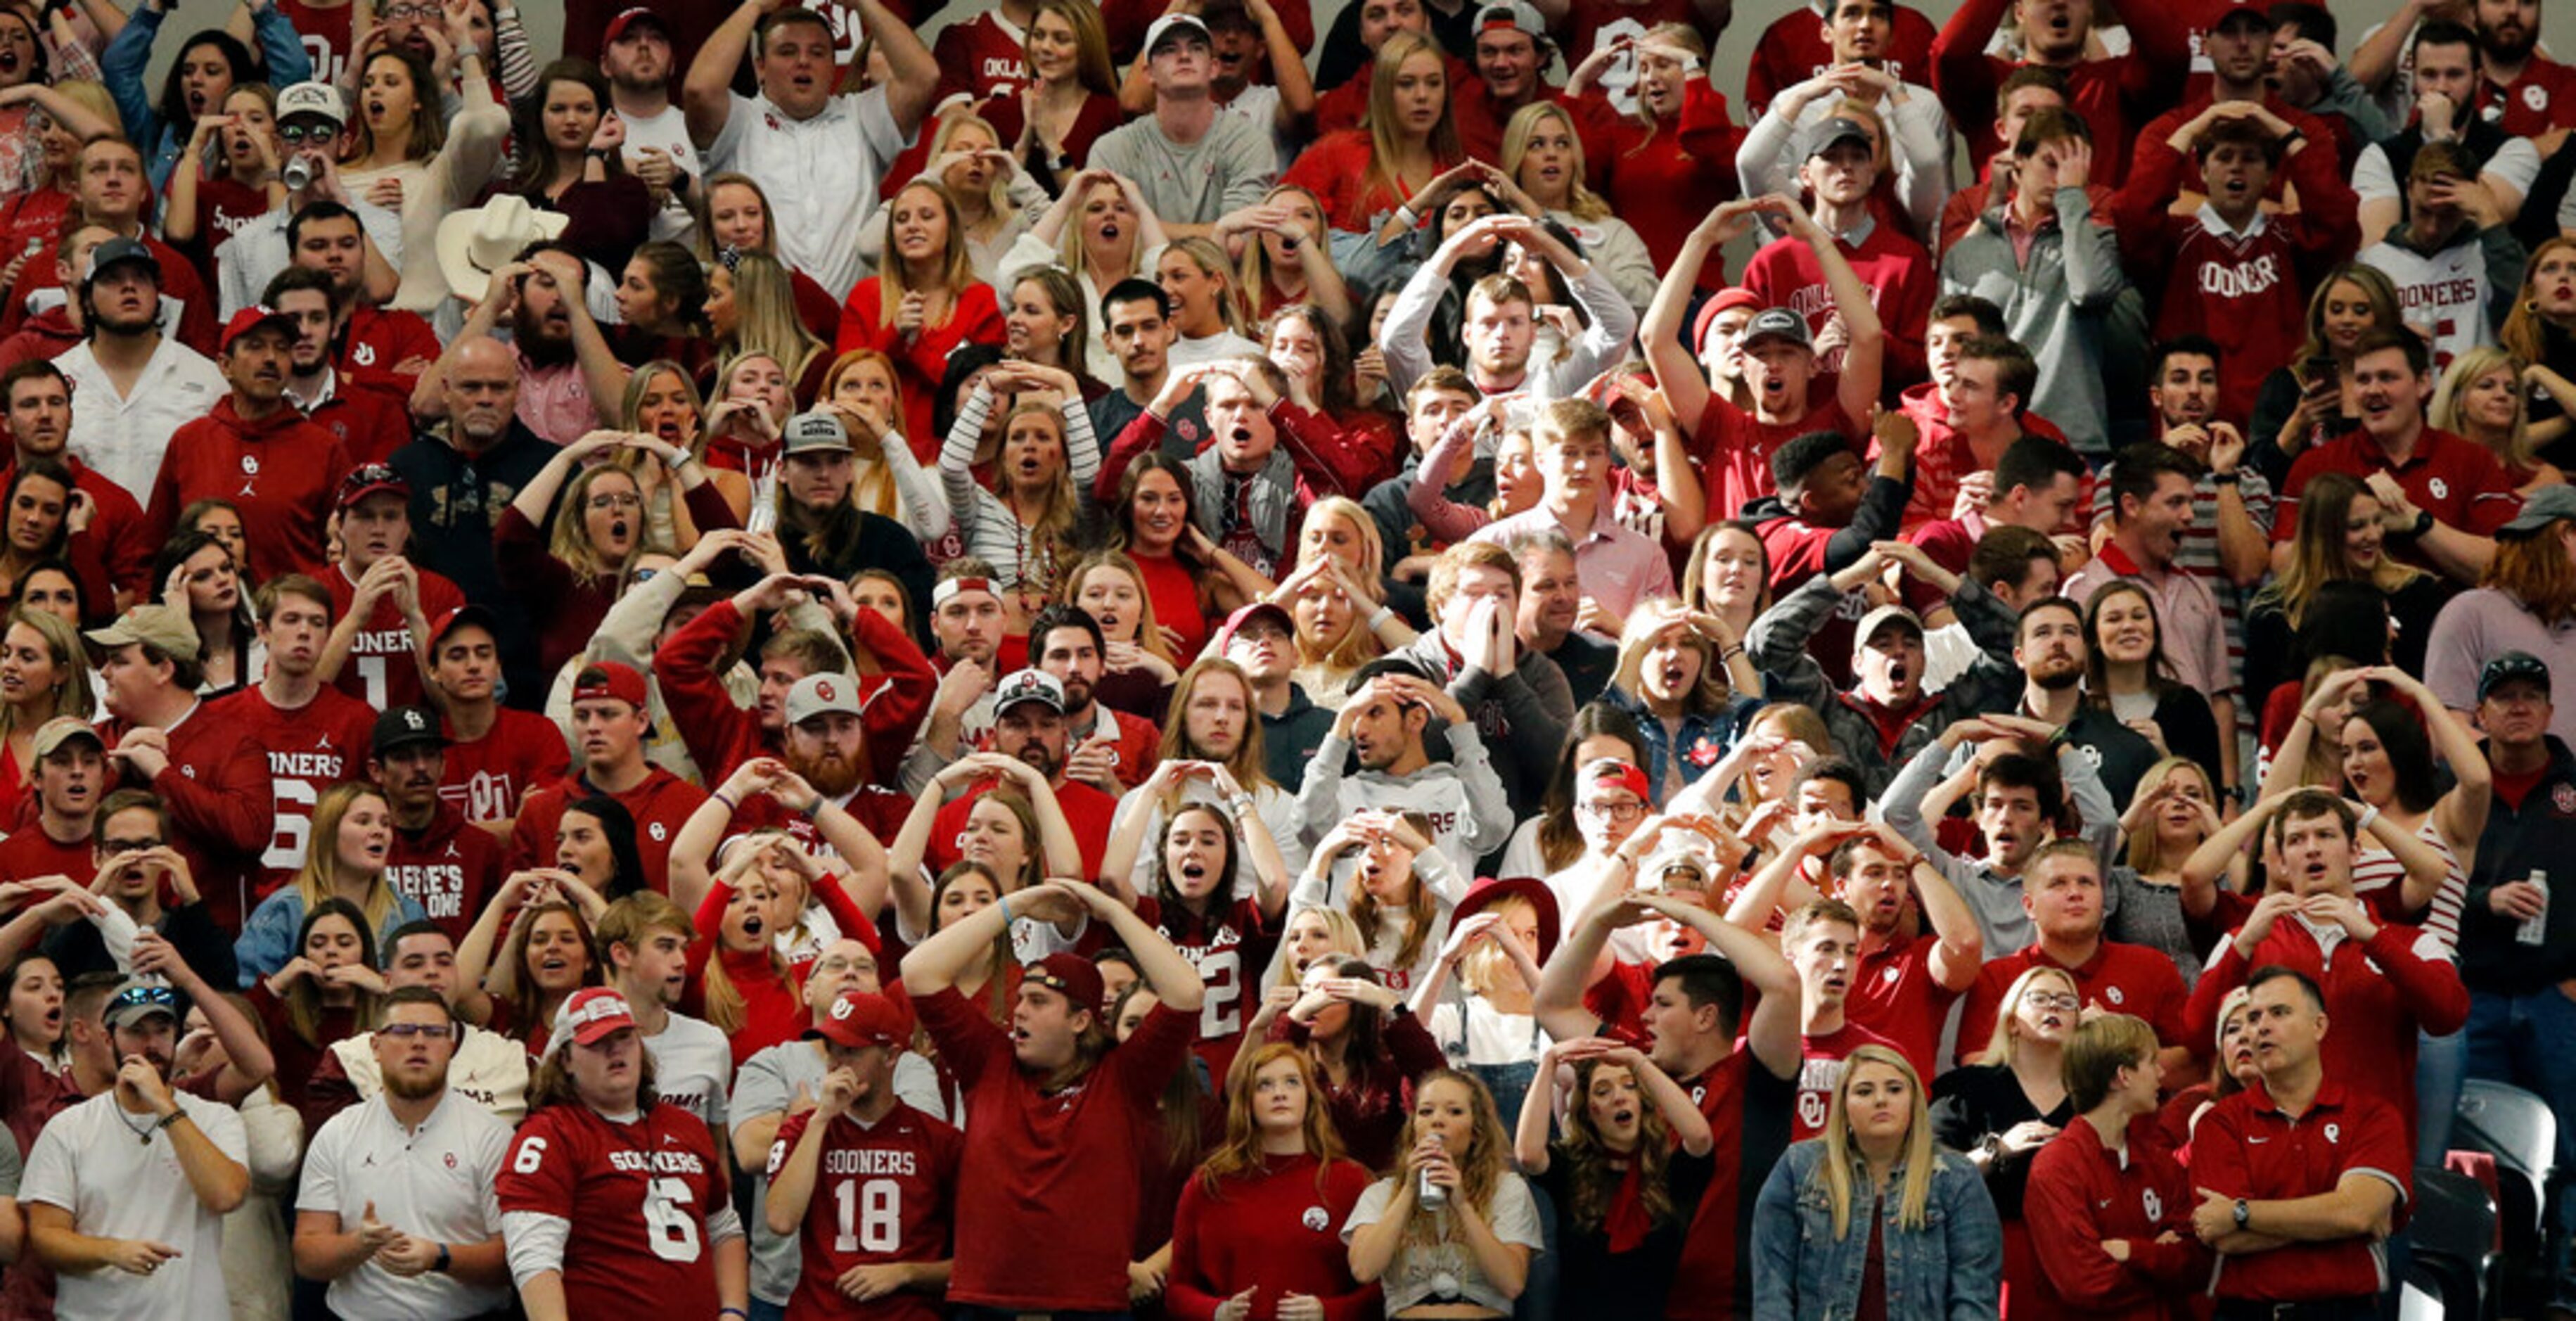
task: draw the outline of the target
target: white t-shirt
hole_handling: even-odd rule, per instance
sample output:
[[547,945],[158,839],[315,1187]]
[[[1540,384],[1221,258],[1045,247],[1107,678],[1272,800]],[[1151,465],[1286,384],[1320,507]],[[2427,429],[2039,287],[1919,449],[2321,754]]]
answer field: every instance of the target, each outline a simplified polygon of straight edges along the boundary
[[655,1092],[662,1101],[687,1109],[706,1123],[711,1132],[722,1136],[730,1132],[726,1117],[733,1067],[730,1043],[725,1033],[708,1022],[671,1011],[663,1033],[642,1039],[655,1064]]
[[[151,1240],[177,1249],[180,1254],[149,1275],[136,1276],[109,1266],[84,1274],[57,1275],[55,1315],[65,1321],[190,1321],[207,1315],[209,1301],[227,1297],[221,1263],[222,1217],[203,1207],[183,1173],[167,1130],[154,1130],[155,1116],[125,1113],[112,1091],[63,1111],[46,1125],[29,1154],[19,1193],[21,1203],[43,1203],[70,1211],[77,1232],[99,1238]],[[241,1116],[230,1107],[175,1092],[178,1107],[219,1152],[247,1169],[247,1139]]]
[[[337,1214],[342,1232],[353,1232],[372,1202],[377,1219],[404,1233],[452,1245],[481,1243],[502,1230],[496,1186],[513,1129],[482,1106],[451,1091],[415,1132],[404,1128],[380,1096],[344,1110],[321,1126],[307,1149],[296,1209]],[[349,1321],[401,1321],[405,1318],[474,1316],[497,1310],[509,1300],[505,1286],[477,1287],[436,1271],[405,1279],[370,1260],[329,1285],[327,1300],[332,1311]]]
[[[663,111],[648,118],[622,117],[626,133],[622,154],[629,173],[633,173],[649,147],[666,151],[683,174],[703,182],[708,172],[688,135],[683,110],[667,103]],[[649,231],[652,240],[689,243],[694,235],[695,219],[675,192],[654,216]]]

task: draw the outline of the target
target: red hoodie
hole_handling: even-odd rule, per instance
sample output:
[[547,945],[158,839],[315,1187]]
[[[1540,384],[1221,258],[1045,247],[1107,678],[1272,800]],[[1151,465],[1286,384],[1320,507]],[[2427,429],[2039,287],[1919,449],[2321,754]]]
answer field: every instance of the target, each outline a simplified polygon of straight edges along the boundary
[[339,480],[351,467],[344,448],[332,434],[283,401],[264,419],[247,423],[235,410],[234,396],[227,395],[203,418],[183,425],[172,437],[152,487],[145,523],[153,546],[165,543],[187,505],[201,499],[222,499],[238,509],[249,535],[247,552],[251,570],[261,582],[292,571],[319,578],[328,568],[325,532]]
[[0,372],[25,361],[56,358],[81,343],[83,338],[79,329],[72,324],[65,307],[52,307],[25,320],[17,331],[0,342]]

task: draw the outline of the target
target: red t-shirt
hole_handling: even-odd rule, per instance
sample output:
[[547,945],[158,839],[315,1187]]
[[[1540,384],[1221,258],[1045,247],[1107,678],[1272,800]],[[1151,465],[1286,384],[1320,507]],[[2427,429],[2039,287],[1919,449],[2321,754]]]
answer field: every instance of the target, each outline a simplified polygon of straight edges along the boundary
[[[668,894],[668,860],[672,841],[695,809],[709,797],[705,791],[656,765],[635,788],[611,795],[635,818],[635,842],[650,885],[657,891]],[[575,802],[604,793],[583,776],[568,777],[528,794],[515,821],[508,855],[513,868],[550,865],[555,855],[555,834],[564,810]]]
[[2149,1023],[2164,1046],[2183,1045],[2188,992],[2171,957],[2153,947],[2103,940],[2091,960],[2070,968],[2047,956],[2038,944],[1986,962],[1969,992],[1959,1020],[1958,1053],[1963,1060],[1984,1050],[2011,984],[2028,968],[2044,966],[2068,972],[2087,1007],[2135,1016]]
[[[47,875],[62,875],[85,886],[94,878],[97,867],[89,839],[66,845],[53,841],[38,824],[32,820],[0,840],[0,881],[19,881]],[[35,810],[31,804],[26,810],[31,819]]]
[[[2392,1229],[2405,1227],[2412,1191],[2413,1142],[2399,1111],[2365,1091],[2344,1086],[2331,1067],[2309,1111],[2294,1119],[2281,1113],[2259,1084],[2222,1100],[2200,1120],[2191,1144],[2191,1182],[2231,1200],[2266,1201],[2292,1200],[2331,1193],[2346,1173],[2365,1172],[2388,1181],[2399,1191]],[[2381,1263],[2375,1242],[2365,1235],[2318,1242],[2291,1242],[2273,1250],[2223,1258],[2214,1289],[2220,1299],[2290,1301],[2361,1297],[2381,1292]],[[2410,1074],[2391,1081],[2401,1087]]]
[[1843,1025],[1831,1033],[1803,1036],[1803,1061],[1793,1118],[1792,1141],[1801,1141],[1822,1135],[1833,1096],[1839,1085],[1847,1055],[1865,1045],[1879,1045],[1903,1052],[1899,1044],[1847,1018]]
[[426,913],[460,945],[504,876],[502,844],[490,831],[469,824],[455,807],[442,799],[429,825],[417,834],[396,828],[385,870],[386,879],[395,888],[418,902]]
[[244,186],[229,176],[208,176],[199,178],[196,209],[197,239],[179,248],[191,258],[205,287],[212,288],[219,282],[213,253],[243,227],[271,209],[263,189]]
[[1824,402],[1800,418],[1787,423],[1767,423],[1712,391],[1690,443],[1692,456],[1708,479],[1711,519],[1736,519],[1747,504],[1777,493],[1771,469],[1771,457],[1787,440],[1819,430],[1840,432],[1859,446],[1864,432],[1848,418],[1828,388]]
[[[1079,847],[1085,876],[1099,875],[1117,800],[1086,784],[1069,780],[1054,789]],[[974,799],[994,787],[997,781],[988,778],[944,805],[934,817],[931,839],[926,851],[925,864],[935,876],[960,859],[959,844]]]
[[228,724],[266,757],[273,807],[268,841],[260,856],[257,895],[263,896],[293,879],[313,848],[333,849],[336,842],[311,840],[312,814],[322,791],[344,780],[363,780],[376,712],[332,688],[321,688],[308,706],[291,710],[277,708],[256,685],[227,695],[207,705],[203,718]]
[[[355,639],[336,682],[337,690],[379,712],[423,702],[424,696],[411,631],[396,600],[389,594],[379,598]],[[419,582],[420,607],[425,618],[436,620],[466,603],[461,589],[440,574],[415,566]],[[345,617],[356,601],[356,587],[344,565],[335,565],[320,578],[330,595],[335,620]]]
[[2478,79],[2477,103],[2480,115],[2513,137],[2537,137],[2557,128],[2576,126],[2576,69],[2535,53],[2518,79],[2504,87],[2483,76]]
[[[1927,371],[1924,332],[1939,285],[1938,270],[1928,249],[1889,223],[1874,223],[1858,246],[1837,240],[1837,248],[1869,291],[1885,330],[1885,379],[1901,387],[1924,379]],[[1789,237],[1765,245],[1748,260],[1738,283],[1761,298],[1764,306],[1789,306],[1807,319],[1811,333],[1820,334],[1837,312],[1829,286],[1814,252],[1803,239]]]
[[[963,1133],[899,1101],[872,1126],[844,1115],[832,1121],[799,1238],[803,1266],[788,1310],[800,1316],[863,1315],[888,1321],[935,1321],[944,1314],[928,1293],[899,1289],[870,1305],[856,1307],[835,1288],[835,1281],[854,1268],[885,1263],[938,1261],[948,1257],[957,1168],[964,1152]],[[800,1111],[783,1120],[771,1150],[767,1177],[773,1181],[810,1126],[813,1111]]]
[[320,8],[303,0],[278,0],[279,11],[292,23],[313,66],[314,79],[337,84],[341,81],[350,52],[353,3],[345,3]]
[[569,1233],[562,1252],[561,1277],[569,1315],[596,1316],[716,1315],[719,1297],[707,1219],[730,1204],[730,1182],[705,1122],[682,1107],[658,1102],[631,1123],[613,1123],[580,1102],[538,1108],[521,1124],[512,1147],[512,1159],[496,1181],[501,1211],[543,1214],[566,1222]]
[[1132,548],[1127,552],[1140,568],[1158,624],[1180,635],[1176,654],[1193,657],[1206,647],[1211,631],[1206,611],[1201,605],[1195,577],[1172,556],[1140,554]]
[[1892,940],[1857,958],[1846,1006],[1847,1019],[1896,1044],[1924,1078],[1938,1074],[1937,1047],[1952,1004],[1961,994],[1942,986],[1933,975],[1930,959],[1940,937],[1927,933],[1908,940]]
[[1143,1145],[1156,1126],[1144,1122],[1187,1055],[1192,1021],[1166,1006],[1156,1006],[1130,1038],[1103,1057],[1074,1085],[1048,1093],[1016,1062],[1012,1038],[952,987],[915,999],[921,1021],[964,1090],[963,1125],[979,1136],[966,1147],[958,1169],[954,1266],[948,1301],[1004,1311],[1125,1311],[1135,1223],[1142,1209],[1139,1171],[1160,1155]]
[[445,732],[452,741],[447,749],[441,798],[457,807],[470,822],[508,821],[519,813],[522,801],[534,787],[562,779],[570,768],[569,750],[562,729],[540,715],[505,707],[497,709],[495,723],[483,738],[471,741],[458,740],[451,722]]

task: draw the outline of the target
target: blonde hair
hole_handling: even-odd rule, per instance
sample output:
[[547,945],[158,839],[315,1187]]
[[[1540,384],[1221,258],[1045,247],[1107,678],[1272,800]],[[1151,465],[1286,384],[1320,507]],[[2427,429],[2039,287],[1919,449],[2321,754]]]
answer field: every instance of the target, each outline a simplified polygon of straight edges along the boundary
[[1212,240],[1202,237],[1190,237],[1172,240],[1165,249],[1165,256],[1182,255],[1198,267],[1203,275],[1219,284],[1218,311],[1227,330],[1239,335],[1245,332],[1248,314],[1244,305],[1244,290],[1234,271],[1228,264],[1222,249]]
[[[855,463],[851,502],[860,509],[891,518],[901,518],[900,494],[890,466],[885,462],[883,442],[855,434],[849,436]],[[832,402],[841,381],[864,365],[882,370],[891,387],[893,404],[888,431],[898,428],[905,412],[900,372],[892,357],[878,350],[861,348],[839,355],[828,368],[813,406],[820,408]]]
[[[305,859],[292,883],[308,913],[336,895],[341,874],[336,838],[344,819],[359,798],[374,797],[385,804],[385,794],[372,783],[342,782],[323,790],[313,810]],[[396,894],[381,870],[370,877],[364,902],[358,905],[365,915],[370,935],[385,928],[386,920],[397,909]]]
[[[583,512],[592,487],[606,474],[613,474],[636,486],[637,497],[642,498],[642,487],[633,474],[613,463],[588,467],[574,476],[561,492],[548,549],[551,556],[565,565],[576,583],[587,588],[614,577],[614,567],[609,564],[591,540]],[[649,524],[642,509],[637,510],[638,539],[629,556],[643,552],[649,539]]]
[[[1448,1083],[1466,1088],[1470,1097],[1471,1135],[1466,1151],[1448,1153],[1458,1171],[1459,1184],[1452,1195],[1489,1216],[1497,1190],[1512,1172],[1509,1165],[1511,1138],[1503,1126],[1492,1094],[1478,1077],[1458,1070],[1441,1068],[1425,1072],[1414,1084],[1411,1092],[1416,1104],[1431,1085]],[[1405,1246],[1427,1248],[1464,1237],[1459,1217],[1417,1206],[1402,1236]],[[1403,1131],[1393,1150],[1397,1153],[1392,1178],[1409,1178],[1402,1159],[1421,1141],[1418,1112],[1409,1109]]]
[[1822,1140],[1825,1154],[1820,1166],[1832,1211],[1836,1242],[1848,1238],[1853,1199],[1848,1094],[1863,1065],[1876,1065],[1897,1071],[1907,1083],[1911,1105],[1899,1202],[1898,1228],[1909,1230],[1925,1229],[1932,1171],[1937,1158],[1925,1090],[1915,1069],[1900,1052],[1872,1043],[1855,1048],[1844,1060],[1841,1078],[1833,1094]]
[[1321,539],[1309,540],[1306,532],[1320,528],[1326,519],[1338,518],[1352,526],[1362,546],[1360,562],[1353,566],[1354,574],[1371,604],[1383,604],[1384,551],[1381,531],[1377,522],[1357,501],[1342,495],[1328,495],[1317,499],[1310,505],[1302,522],[1296,553],[1296,565],[1300,568],[1325,553]]
[[[94,692],[86,677],[88,662],[82,638],[73,625],[50,613],[18,606],[7,614],[6,625],[24,624],[40,634],[58,674],[51,692],[53,717],[73,716],[90,723],[94,714]],[[16,708],[0,702],[0,740],[10,736],[16,730]],[[30,783],[36,778],[37,766],[22,768]]]
[[[1002,137],[990,122],[961,103],[939,115],[935,133],[927,159],[935,160],[949,149],[949,143],[959,130],[969,127],[980,128],[994,143],[997,150],[1004,149]],[[1018,209],[1010,200],[1011,174],[1006,171],[996,171],[985,189],[985,200],[991,214],[1002,219],[1014,215]],[[925,174],[922,178],[947,186],[944,175],[934,179]]]
[[1999,1003],[1995,1022],[1985,1047],[1969,1063],[1977,1065],[2009,1064],[2015,1038],[2012,1029],[2020,1002],[2034,982],[2048,978],[2055,978],[2080,998],[2081,990],[2067,971],[2053,966],[2034,964],[2016,977]]
[[1640,688],[1645,656],[1668,632],[1679,631],[1683,641],[1701,657],[1701,674],[1684,700],[1687,708],[1698,714],[1724,713],[1733,696],[1724,665],[1719,661],[1717,645],[1686,620],[1651,611],[1641,610],[1631,614],[1622,629],[1612,687],[1642,703],[1644,699]]
[[1437,166],[1463,159],[1464,155],[1455,122],[1453,105],[1456,89],[1448,84],[1449,63],[1441,47],[1428,35],[1400,30],[1386,37],[1374,55],[1364,127],[1373,147],[1364,182],[1367,191],[1406,199],[1413,192],[1394,167],[1401,147],[1395,125],[1398,118],[1396,99],[1403,65],[1418,54],[1432,57],[1443,81],[1441,110],[1426,136],[1425,145]]
[[1529,140],[1545,120],[1554,119],[1563,125],[1570,139],[1571,164],[1566,211],[1581,220],[1596,221],[1609,218],[1614,214],[1609,203],[1589,189],[1584,181],[1587,167],[1582,139],[1568,110],[1556,103],[1544,100],[1525,105],[1513,113],[1504,129],[1501,151],[1503,172],[1517,183],[1520,169],[1529,147]]
[[1331,943],[1331,948],[1317,959],[1343,957],[1360,958],[1365,956],[1366,944],[1357,926],[1345,911],[1325,907],[1308,907],[1291,914],[1282,928],[1283,936],[1270,985],[1294,987],[1301,984],[1299,970],[1295,967],[1293,955],[1289,953],[1285,933],[1300,918],[1310,914],[1324,923]]
[[[742,1030],[747,1021],[747,1000],[725,966],[720,919],[715,930],[705,935],[711,946],[700,977],[701,1003],[706,1021],[730,1035]],[[773,942],[762,935],[760,950],[777,981],[801,1000],[801,980]],[[770,901],[759,900],[750,894],[751,884],[770,884],[765,879],[746,874],[734,895],[735,902],[773,902],[777,896],[774,889]]]
[[2461,419],[2465,393],[2478,379],[2501,368],[2513,378],[2508,393],[2514,401],[2514,414],[2502,445],[2480,442],[2516,475],[2531,471],[2536,462],[2535,447],[2529,435],[2529,394],[2520,384],[2526,362],[2500,347],[2485,344],[2463,352],[2443,374],[2430,406],[2428,420],[2433,427],[2465,437],[2471,434]]
[[[2360,479],[2343,472],[2319,472],[2306,484],[2297,504],[2298,523],[2291,542],[2291,551],[2281,571],[2257,595],[2255,602],[2275,605],[2294,628],[2301,622],[2305,608],[2321,587],[2330,582],[2363,580],[2352,570],[2345,547],[2345,527],[2355,500],[2376,497]],[[2365,580],[2385,595],[2403,588],[2422,572],[2383,553]]]
[[1052,14],[1064,19],[1073,30],[1076,38],[1076,82],[1096,96],[1114,96],[1117,90],[1115,67],[1110,55],[1104,19],[1096,5],[1078,0],[1043,0],[1035,9],[1028,27],[1033,31],[1037,17]]
[[[905,194],[919,189],[934,194],[944,215],[945,229],[944,247],[938,259],[939,269],[936,289],[950,297],[952,317],[956,298],[975,282],[968,240],[954,197],[942,183],[918,177],[895,192],[889,211],[889,226],[893,210],[899,208]],[[906,295],[915,291],[903,260],[890,249],[878,272],[880,290],[878,318],[881,324],[892,325]]]
[[1136,562],[1120,550],[1104,548],[1089,553],[1074,563],[1064,576],[1058,598],[1066,605],[1077,605],[1081,584],[1095,571],[1105,569],[1117,572],[1128,578],[1138,595],[1139,607],[1134,644],[1146,652],[1168,663],[1178,659],[1163,637],[1154,612],[1150,588]]
[[[1497,988],[1518,980],[1519,971],[1511,956],[1498,942],[1486,941],[1478,944],[1459,960],[1459,981],[1466,990],[1478,996],[1489,995]],[[1507,895],[1486,905],[1483,911],[1495,914],[1505,926],[1521,915],[1537,916],[1537,906],[1528,898],[1518,895]],[[1528,951],[1535,957],[1537,950]]]
[[[2169,754],[2152,765],[2137,781],[2135,798],[2140,799],[2158,790],[2175,771],[2186,771],[2199,778],[2208,803],[2214,812],[2217,806],[2215,787],[2206,768],[2192,758]],[[2129,836],[2124,861],[2130,869],[2142,875],[2151,875],[2179,868],[2182,859],[2167,860],[2158,839],[2158,833],[2151,821]]]
[[[796,307],[792,273],[774,256],[758,252],[736,253],[727,272],[732,284],[737,318],[732,347],[717,378],[743,357],[764,354],[780,364],[792,389],[816,357],[828,351],[828,346],[810,332]],[[896,262],[885,272],[891,278]]]

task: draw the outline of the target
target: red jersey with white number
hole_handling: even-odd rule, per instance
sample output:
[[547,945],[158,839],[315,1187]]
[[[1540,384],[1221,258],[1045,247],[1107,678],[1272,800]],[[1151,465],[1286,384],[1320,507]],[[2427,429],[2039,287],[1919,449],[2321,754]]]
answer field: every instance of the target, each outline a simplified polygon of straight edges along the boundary
[[530,789],[562,779],[570,768],[569,750],[560,727],[540,715],[503,707],[497,711],[495,723],[481,740],[458,741],[452,723],[445,732],[452,741],[447,751],[440,797],[458,807],[470,822],[510,821]]
[[375,713],[353,699],[324,687],[310,704],[295,710],[278,709],[259,688],[251,686],[211,702],[203,717],[231,729],[261,752],[269,772],[273,812],[269,839],[260,857],[256,892],[263,896],[294,878],[309,851],[313,812],[322,791],[343,780],[363,779]]
[[[889,1321],[936,1321],[943,1313],[932,1295],[903,1289],[869,1303],[852,1303],[833,1284],[852,1268],[885,1263],[938,1261],[949,1257],[955,1174],[963,1151],[963,1133],[899,1101],[873,1126],[845,1116],[833,1120],[826,1134],[820,1167],[799,1237],[802,1267],[787,1313],[795,1317],[855,1317]],[[768,1178],[773,1180],[810,1125],[813,1111],[791,1114],[780,1126],[769,1157]]]
[[1257,899],[1245,897],[1203,919],[1176,905],[1166,910],[1154,896],[1140,897],[1137,914],[1164,935],[1199,973],[1207,989],[1192,1050],[1207,1063],[1213,1078],[1224,1079],[1243,1040],[1252,985],[1271,961],[1280,933],[1265,919]]
[[[379,598],[355,639],[349,655],[335,682],[338,690],[378,711],[423,703],[424,695],[410,630],[396,599],[389,593]],[[451,580],[426,569],[417,569],[421,612],[432,621],[467,603],[461,590]],[[346,616],[356,601],[356,586],[344,564],[325,573],[321,579],[330,596],[334,621]]]
[[707,1221],[729,1205],[729,1186],[706,1123],[680,1106],[656,1104],[631,1123],[614,1123],[579,1102],[539,1108],[524,1121],[512,1146],[512,1158],[496,1182],[502,1213],[531,1213],[559,1218],[569,1226],[560,1271],[569,1315],[578,1317],[714,1316],[720,1305]]

